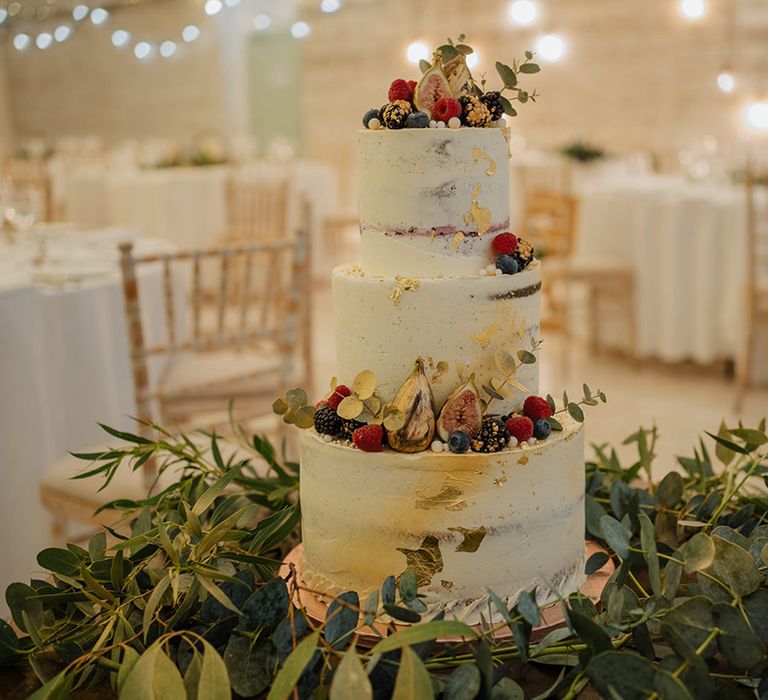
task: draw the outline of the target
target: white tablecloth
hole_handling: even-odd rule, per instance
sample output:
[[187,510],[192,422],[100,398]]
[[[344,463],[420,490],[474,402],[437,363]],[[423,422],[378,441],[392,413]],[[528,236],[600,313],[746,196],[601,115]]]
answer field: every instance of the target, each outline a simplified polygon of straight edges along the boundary
[[[633,266],[636,282],[637,348],[640,356],[653,357],[670,362],[690,360],[704,364],[728,358],[737,359],[743,347],[745,327],[744,306],[746,263],[746,212],[744,190],[725,185],[692,184],[676,177],[646,176],[639,178],[616,178],[596,182],[580,193],[578,210],[575,254],[577,259],[617,261]],[[621,345],[624,338],[608,338],[613,345]]]
[[[27,580],[35,568],[35,553],[49,544],[49,522],[38,498],[38,481],[51,463],[71,450],[79,450],[106,441],[96,421],[128,429],[135,427],[129,417],[135,414],[128,343],[118,265],[117,241],[131,236],[128,232],[103,231],[58,236],[58,242],[49,244],[47,264],[36,269],[31,262],[34,246],[0,244],[0,490],[0,591],[12,580]],[[161,276],[159,267],[139,276],[141,299],[161,298]],[[143,303],[150,335],[160,339],[163,332],[162,303]],[[156,240],[138,240],[137,252],[168,250],[168,245]]]
[[[134,170],[116,167],[86,166],[72,170],[65,185],[65,218],[85,227],[123,226],[138,230],[143,236],[160,237],[184,248],[207,247],[215,244],[226,228],[225,180],[233,171],[227,166]],[[302,198],[308,200],[312,208],[311,237],[317,253],[316,259],[322,260],[322,223],[337,207],[337,185],[335,173],[331,166],[320,162],[299,160],[289,166],[293,175],[293,191],[296,196],[295,205]],[[298,220],[299,211],[293,211],[294,220]],[[267,170],[260,166],[259,173]]]

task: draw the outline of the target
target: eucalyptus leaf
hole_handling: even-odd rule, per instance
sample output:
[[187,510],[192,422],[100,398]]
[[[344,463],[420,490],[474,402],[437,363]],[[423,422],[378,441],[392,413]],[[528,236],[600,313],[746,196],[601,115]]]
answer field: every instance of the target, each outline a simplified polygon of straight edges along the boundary
[[357,654],[354,647],[350,647],[344,655],[334,674],[330,689],[330,700],[372,700],[373,694],[371,683]]
[[[714,620],[712,603],[708,598],[701,596],[694,596],[676,605],[668,611],[664,618],[667,623],[672,625],[675,629],[692,648],[697,649],[705,642],[710,632],[715,625]],[[715,647],[714,642],[705,649],[705,656],[711,655]]]
[[477,638],[477,633],[466,624],[457,620],[433,620],[416,626],[400,629],[394,634],[378,642],[372,649],[372,654],[379,654],[443,637],[454,637],[471,640]]
[[359,596],[355,591],[349,591],[341,594],[334,599],[328,608],[325,620],[324,638],[331,647],[337,650],[344,649],[352,640],[352,633],[356,630],[359,614]]
[[434,697],[431,679],[422,661],[409,647],[404,647],[402,654],[401,661],[393,694],[391,700],[427,700]]
[[752,668],[762,661],[766,650],[761,640],[755,635],[748,622],[737,609],[728,604],[722,603],[716,603],[713,608],[714,622],[720,631],[717,640],[719,650],[728,663],[737,668],[747,670]]
[[534,627],[539,626],[541,619],[538,606],[533,595],[528,591],[522,591],[519,596],[517,607],[518,610],[525,620]]
[[655,498],[657,504],[667,508],[674,508],[678,503],[682,497],[684,490],[684,483],[680,473],[673,471],[669,471],[663,478],[656,489]]
[[246,637],[232,636],[227,644],[224,654],[224,660],[232,688],[235,692],[244,697],[252,697],[266,690],[272,682],[276,658],[274,650],[270,644],[253,645]]
[[622,524],[609,515],[605,515],[600,518],[600,528],[603,534],[603,538],[616,553],[623,558],[629,557],[629,534]]
[[481,675],[477,666],[470,663],[464,663],[457,667],[447,681],[443,694],[443,700],[474,700],[478,695],[481,685]]
[[318,644],[320,633],[316,631],[304,639],[299,644],[287,658],[274,680],[267,696],[267,700],[284,700],[288,698],[314,654]]
[[505,87],[510,88],[516,87],[517,83],[517,78],[514,71],[509,66],[497,61],[495,65],[497,72]]
[[727,585],[738,595],[745,596],[755,591],[760,584],[762,577],[754,560],[749,553],[737,545],[718,536],[712,537],[715,548],[714,558],[711,566],[706,569],[707,572]]
[[654,693],[654,678],[655,670],[653,664],[643,657],[631,652],[622,652],[610,650],[599,654],[592,658],[586,670],[588,676],[594,686],[604,698],[619,698],[623,700],[644,700]]
[[186,691],[182,677],[177,668],[163,650],[161,644],[155,643],[142,654],[126,677],[121,694],[121,700],[165,700],[169,698],[186,697]]
[[67,549],[55,548],[48,548],[40,551],[37,556],[37,563],[42,567],[54,573],[70,576],[76,574],[80,571],[80,558]]

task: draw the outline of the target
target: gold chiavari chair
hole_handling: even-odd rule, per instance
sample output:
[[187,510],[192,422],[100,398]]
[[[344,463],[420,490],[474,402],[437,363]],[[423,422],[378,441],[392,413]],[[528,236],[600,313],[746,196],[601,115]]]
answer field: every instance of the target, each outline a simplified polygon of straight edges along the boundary
[[226,208],[227,226],[224,236],[226,241],[257,241],[273,239],[291,230],[290,212],[293,204],[292,180],[290,168],[250,169],[246,168],[229,178],[226,184]]
[[[267,242],[225,246],[207,250],[135,257],[131,242],[120,245],[123,294],[126,311],[137,419],[155,421],[170,429],[211,429],[227,423],[230,400],[235,399],[235,419],[240,420],[271,416],[272,401],[298,380],[298,364],[307,360],[301,336],[311,337],[308,307],[309,255],[306,235],[303,231],[295,236]],[[145,498],[156,483],[156,470],[151,461],[144,464],[139,474],[122,469],[109,486],[99,493],[100,480],[72,481],[84,464],[70,457],[54,465],[41,482],[40,491],[43,504],[53,517],[53,539],[62,539],[72,521],[90,526],[108,519],[107,513],[94,520],[94,510],[115,498]],[[143,318],[138,269],[158,266],[162,276],[164,329],[164,339],[157,343],[150,342]],[[205,262],[214,264],[220,269],[218,295],[211,305],[202,283],[202,269]],[[235,304],[230,293],[230,269],[238,263],[243,274],[239,300]],[[150,381],[154,362],[165,362],[157,382]],[[152,427],[140,423],[138,433],[149,437]],[[187,272],[191,278],[188,289],[181,281],[187,276],[179,273]]]
[[762,171],[762,176],[753,163],[748,163],[745,181],[747,217],[747,234],[745,296],[746,324],[741,356],[736,361],[736,409],[741,410],[746,392],[754,383],[755,365],[758,359],[756,350],[759,332],[768,335],[768,186],[763,178],[768,170]]

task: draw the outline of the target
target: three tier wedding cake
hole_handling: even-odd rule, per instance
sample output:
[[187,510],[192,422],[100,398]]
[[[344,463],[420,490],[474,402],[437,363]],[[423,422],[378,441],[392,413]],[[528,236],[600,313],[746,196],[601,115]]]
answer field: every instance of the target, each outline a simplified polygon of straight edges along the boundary
[[[472,79],[464,58],[472,50],[460,41],[439,47],[419,82],[393,81],[386,106],[366,112],[358,138],[362,265],[342,265],[333,271],[333,297],[339,385],[333,379],[329,395],[315,406],[307,405],[304,393],[294,389],[276,403],[276,410],[303,429],[300,440],[303,557],[300,570],[308,588],[334,594],[353,589],[363,597],[390,576],[413,570],[426,607],[465,617],[487,602],[489,588],[511,606],[523,590],[534,590],[540,603],[576,591],[584,580],[584,451],[581,408],[567,399],[560,411],[551,397],[537,397],[541,268],[530,243],[510,233],[508,130],[501,112],[515,113],[508,98],[499,92],[484,92]],[[518,87],[518,76],[539,70],[528,52],[524,62],[497,66],[506,90],[521,102],[533,97]]]

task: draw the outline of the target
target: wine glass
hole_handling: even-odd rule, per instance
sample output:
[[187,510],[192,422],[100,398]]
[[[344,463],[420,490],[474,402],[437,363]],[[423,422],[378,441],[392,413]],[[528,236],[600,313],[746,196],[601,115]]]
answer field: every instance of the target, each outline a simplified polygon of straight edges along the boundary
[[[10,196],[5,206],[5,217],[18,234],[24,237],[33,227],[36,220],[40,202],[39,192],[34,187],[18,187],[11,190]],[[37,241],[37,252],[34,259],[35,264],[42,264],[46,258],[45,241],[41,236]]]

